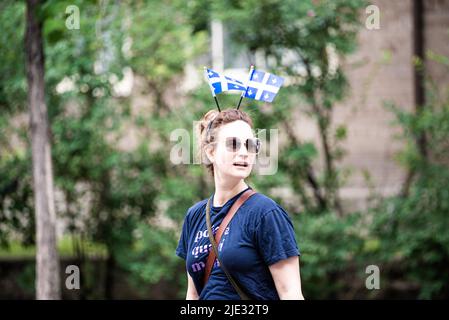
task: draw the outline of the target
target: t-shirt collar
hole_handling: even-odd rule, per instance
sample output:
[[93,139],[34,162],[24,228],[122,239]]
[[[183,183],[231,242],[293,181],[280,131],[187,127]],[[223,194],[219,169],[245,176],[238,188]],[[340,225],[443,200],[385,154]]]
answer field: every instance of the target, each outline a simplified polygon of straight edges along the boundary
[[237,194],[230,199],[223,205],[219,207],[213,206],[213,201],[215,193],[215,192],[212,194],[211,199],[211,212],[213,212],[215,213],[220,211],[229,204],[234,202],[240,195],[249,189],[253,189],[248,184],[248,187]]

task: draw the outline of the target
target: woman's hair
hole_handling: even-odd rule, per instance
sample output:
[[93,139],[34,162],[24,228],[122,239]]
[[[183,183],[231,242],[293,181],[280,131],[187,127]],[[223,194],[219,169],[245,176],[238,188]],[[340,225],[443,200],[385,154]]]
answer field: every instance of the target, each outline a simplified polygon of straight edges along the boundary
[[213,164],[210,162],[205,153],[205,149],[209,144],[217,141],[217,136],[219,131],[217,129],[226,124],[239,120],[241,120],[249,124],[250,128],[254,127],[252,121],[248,114],[243,111],[235,109],[227,109],[220,112],[217,110],[210,110],[203,116],[198,125],[199,149],[201,161],[206,165],[206,167],[212,175],[214,175]]

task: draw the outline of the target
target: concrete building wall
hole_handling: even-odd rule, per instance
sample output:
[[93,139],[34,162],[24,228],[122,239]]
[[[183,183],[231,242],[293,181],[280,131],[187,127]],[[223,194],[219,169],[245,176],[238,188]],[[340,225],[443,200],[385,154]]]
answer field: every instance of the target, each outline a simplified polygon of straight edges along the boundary
[[[341,197],[360,207],[369,193],[368,183],[364,177],[363,171],[367,171],[378,194],[389,195],[398,191],[405,177],[405,171],[394,158],[404,145],[396,136],[400,132],[399,128],[392,126],[393,115],[383,107],[386,102],[391,102],[406,110],[414,110],[413,29],[413,0],[392,1],[386,0],[377,0],[370,3],[378,6],[380,10],[380,30],[361,29],[358,37],[359,49],[344,62],[351,89],[348,98],[335,109],[334,119],[335,125],[343,124],[347,126],[347,139],[343,144],[348,153],[340,164],[340,168],[350,168],[352,172],[345,186],[341,191]],[[429,50],[449,56],[449,0],[425,0],[424,27],[425,51]],[[429,73],[437,82],[440,89],[449,88],[449,73],[435,62],[427,62],[426,66]]]
[[385,109],[385,102],[392,102],[405,109],[412,110],[414,106],[414,94],[412,60],[413,56],[413,40],[412,1],[408,0],[395,1],[379,0],[371,2],[380,8],[380,30],[374,30],[362,29],[359,34],[359,47],[356,53],[349,57],[345,63],[350,87],[349,98],[343,103],[337,106],[334,119],[336,125],[343,124],[347,126],[347,138],[344,145],[348,152],[340,166],[348,168],[352,171],[346,186],[341,190],[343,199],[351,199],[358,200],[367,196],[369,192],[368,185],[363,173],[365,171],[369,173],[373,184],[381,194],[392,194],[398,189],[402,182],[404,174],[402,169],[394,160],[394,156],[402,148],[402,143],[394,137],[399,131],[390,125],[393,115]]
[[[449,57],[449,0],[426,0],[424,3],[425,12],[424,19],[425,25],[424,34],[425,42],[424,44],[427,50],[437,54]],[[426,70],[435,83],[439,84],[441,92],[449,93],[449,75],[448,68],[444,68],[439,64],[427,58],[426,65]]]

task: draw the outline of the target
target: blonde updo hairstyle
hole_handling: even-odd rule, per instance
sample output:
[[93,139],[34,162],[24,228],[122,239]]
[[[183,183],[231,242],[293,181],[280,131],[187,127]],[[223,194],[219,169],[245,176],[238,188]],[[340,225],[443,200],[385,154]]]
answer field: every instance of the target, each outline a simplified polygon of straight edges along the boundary
[[206,147],[209,147],[211,143],[217,142],[218,138],[219,128],[224,125],[236,121],[241,120],[249,124],[250,127],[253,128],[253,123],[251,119],[248,114],[243,111],[235,109],[227,109],[220,112],[217,110],[211,110],[206,113],[202,118],[199,123],[197,129],[199,132],[198,136],[200,141],[198,142],[200,157],[202,162],[206,167],[213,177],[214,175],[214,170],[213,165],[208,158],[205,151]]

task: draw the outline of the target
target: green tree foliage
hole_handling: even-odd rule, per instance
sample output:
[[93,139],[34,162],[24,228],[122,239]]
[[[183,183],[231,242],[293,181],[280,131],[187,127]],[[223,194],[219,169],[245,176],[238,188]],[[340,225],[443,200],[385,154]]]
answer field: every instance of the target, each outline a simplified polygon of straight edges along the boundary
[[[26,128],[19,125],[11,126],[11,118],[18,113],[26,111],[26,83],[24,58],[25,4],[20,2],[10,1],[5,1],[0,4],[0,15],[2,30],[0,37],[0,93],[0,201],[0,242],[3,246],[8,245],[10,238],[15,237],[27,244],[34,242],[34,222],[31,184],[32,180],[30,167],[31,155],[26,149],[19,149],[14,145],[28,140]],[[25,116],[16,120],[15,125],[25,122],[29,119]]]
[[[145,296],[143,284],[156,284],[164,280],[179,288],[178,298],[183,298],[186,280],[183,262],[174,253],[186,209],[210,194],[214,185],[200,165],[175,165],[169,160],[172,147],[180,138],[170,136],[177,129],[185,129],[193,143],[192,125],[207,111],[215,108],[206,84],[192,91],[181,88],[188,62],[198,67],[207,52],[209,21],[214,18],[223,19],[233,39],[252,53],[261,51],[271,72],[288,76],[290,83],[281,90],[274,106],[246,100],[241,108],[253,115],[256,129],[278,128],[284,137],[279,150],[279,168],[275,175],[251,177],[249,181],[257,190],[273,196],[272,189],[283,185],[293,191],[293,205],[286,207],[293,217],[301,254],[301,274],[306,298],[351,298],[382,297],[382,293],[366,292],[364,269],[369,264],[380,264],[383,288],[394,291],[396,281],[405,280],[410,292],[418,288],[420,298],[448,297],[447,271],[449,240],[447,236],[449,201],[447,186],[449,175],[447,167],[448,100],[430,100],[421,115],[407,114],[393,107],[408,147],[399,159],[403,165],[416,171],[407,196],[382,199],[371,210],[339,216],[338,189],[342,182],[337,163],[343,153],[341,142],[346,136],[345,128],[332,126],[333,107],[346,96],[348,87],[343,68],[344,57],[355,49],[360,10],[366,2],[358,0],[300,1],[146,1],[100,2],[86,0],[68,1],[46,0],[40,15],[44,23],[46,66],[46,96],[52,128],[53,152],[58,216],[68,227],[67,232],[73,236],[75,251],[86,270],[91,270],[83,245],[94,242],[106,248],[108,271],[103,285],[92,274],[85,277],[82,298],[99,298],[93,292],[93,286],[104,285],[105,296],[112,297],[115,269],[120,268]],[[26,87],[23,50],[24,2],[3,1],[0,5],[0,109],[0,245],[5,246],[15,241],[33,245],[34,235],[30,156],[26,115]],[[320,133],[320,146],[302,139],[295,131],[295,119],[304,116],[314,119]],[[432,148],[430,160],[421,159],[412,138],[424,131]],[[131,97],[119,95],[114,89],[129,68],[135,76]],[[65,24],[69,4],[80,8],[80,29],[69,30]],[[220,95],[222,106],[236,105],[236,96]],[[123,145],[124,138],[134,129],[136,133],[133,145]],[[322,173],[314,170],[312,164],[321,159],[325,166]],[[191,143],[189,151],[191,161],[196,151]],[[442,56],[437,61],[448,62]]]
[[[205,50],[205,32],[195,32],[188,22],[191,16],[185,15],[183,3],[135,2],[111,5],[89,1],[46,1],[39,15],[44,23],[47,98],[52,129],[54,167],[59,219],[67,223],[67,231],[74,237],[74,249],[85,268],[90,268],[86,264],[84,242],[91,241],[105,245],[108,257],[106,278],[104,284],[106,297],[112,297],[114,269],[118,267],[131,272],[133,278],[155,283],[165,276],[179,274],[180,260],[173,255],[178,226],[193,199],[199,199],[204,190],[203,172],[198,167],[191,169],[170,164],[170,132],[177,128],[192,128],[192,121],[199,115],[183,111],[180,104],[172,110],[165,95],[182,75],[187,61]],[[9,94],[3,97],[2,106],[11,112],[1,116],[2,144],[8,152],[1,152],[0,164],[1,172],[0,197],[2,204],[0,214],[2,244],[6,246],[15,239],[27,245],[34,242],[30,177],[30,156],[27,152],[26,123],[16,137],[22,144],[13,148],[7,137],[20,130],[9,122],[20,116],[25,107],[24,69],[14,52],[17,48],[4,52],[5,69],[0,88]],[[122,70],[128,66],[146,86],[146,95],[155,98],[147,102],[148,113],[131,110],[129,100],[116,95],[113,85],[123,78]],[[24,34],[13,33],[15,26],[23,24],[23,4],[8,2],[1,14],[9,14],[6,29],[20,49]],[[137,142],[137,146],[129,150],[118,147],[129,126],[138,128],[144,134]],[[80,29],[69,30],[65,24],[68,5],[76,5],[80,11]],[[161,215],[174,220],[176,225],[167,230],[148,219]],[[205,90],[188,104],[204,113]],[[93,285],[100,285],[90,279],[83,287],[82,297],[88,297]],[[10,40],[4,36],[2,47],[9,48],[5,43]]]
[[[342,101],[347,92],[347,82],[343,69],[344,56],[352,52],[356,46],[356,36],[359,26],[359,10],[366,4],[363,0],[315,1],[264,1],[244,0],[236,1],[216,2],[214,8],[217,16],[226,21],[234,38],[253,52],[260,52],[264,55],[268,65],[277,72],[288,74],[291,81],[289,91],[284,90],[284,99],[277,100],[277,108],[268,117],[278,120],[277,124],[288,132],[289,144],[286,150],[283,165],[290,168],[293,188],[302,198],[309,211],[320,211],[333,210],[341,214],[342,210],[338,195],[338,190],[341,184],[340,172],[335,165],[343,153],[338,143],[344,138],[344,127],[332,128],[332,111],[336,102]],[[323,161],[325,165],[323,176],[315,176],[310,164],[316,152],[294,134],[292,116],[299,112],[315,120],[320,134]],[[310,201],[305,193],[306,186],[313,190],[314,202]],[[267,123],[267,116],[259,118],[261,124]]]
[[[372,235],[380,242],[375,253],[377,258],[387,265],[391,265],[391,261],[398,261],[396,266],[409,282],[413,284],[420,290],[419,297],[427,299],[432,298],[446,298],[449,293],[449,277],[447,271],[449,260],[449,236],[447,230],[449,226],[449,166],[448,142],[449,132],[449,97],[448,92],[429,85],[433,83],[429,78],[428,100],[422,111],[418,114],[403,111],[397,106],[389,105],[389,109],[396,115],[396,122],[402,129],[402,138],[406,144],[405,150],[400,154],[399,161],[406,167],[414,172],[414,177],[407,195],[392,198],[380,203],[378,207],[374,209],[374,217],[372,227]],[[430,156],[425,159],[419,151],[414,138],[424,133],[430,150]],[[437,56],[442,68],[448,69],[448,64],[444,64],[445,57]],[[391,279],[395,276],[390,274]]]

